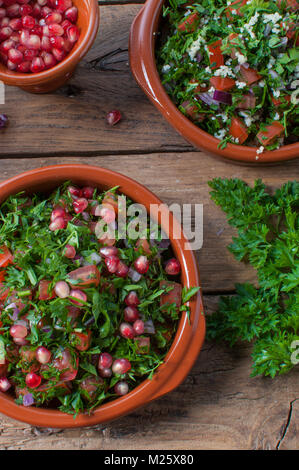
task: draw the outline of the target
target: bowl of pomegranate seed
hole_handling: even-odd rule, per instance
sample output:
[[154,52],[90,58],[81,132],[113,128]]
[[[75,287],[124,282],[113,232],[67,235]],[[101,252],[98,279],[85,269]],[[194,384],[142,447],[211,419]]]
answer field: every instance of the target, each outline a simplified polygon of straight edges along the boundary
[[97,0],[0,0],[0,80],[8,85],[17,86],[29,92],[36,93],[45,93],[53,91],[61,86],[70,78],[78,63],[91,47],[96,37],[99,24],[99,9]]
[[[58,428],[90,426],[119,418],[174,390],[186,377],[198,357],[205,335],[205,322],[198,269],[195,257],[179,223],[165,205],[145,187],[125,176],[96,166],[71,164],[46,167],[25,172],[0,184],[0,206],[5,222],[1,222],[0,265],[0,412],[31,425]],[[142,206],[145,217],[138,233],[132,211]]]

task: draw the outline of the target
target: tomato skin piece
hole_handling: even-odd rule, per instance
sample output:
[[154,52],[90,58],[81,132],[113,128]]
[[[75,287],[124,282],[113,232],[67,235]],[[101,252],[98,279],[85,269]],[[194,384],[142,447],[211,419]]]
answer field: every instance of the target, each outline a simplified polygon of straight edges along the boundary
[[256,97],[252,94],[244,94],[237,106],[238,109],[251,109],[255,108],[256,102]]
[[[248,0],[236,0],[230,4],[225,10],[225,16],[226,14],[227,18],[232,19],[235,17],[233,16],[243,16],[243,15],[240,10],[240,8],[246,4]],[[236,10],[236,15],[234,15],[232,14],[232,10]]]
[[78,369],[79,359],[77,355],[76,359],[76,363],[77,364],[73,365],[73,359],[71,354],[69,350],[68,349],[64,349],[59,357],[55,358],[53,362],[53,366],[57,368],[59,371],[63,371],[59,378],[61,382],[67,381],[71,381],[75,379],[77,375],[78,371]]
[[72,334],[73,337],[75,337],[75,348],[79,351],[85,351],[89,349],[91,341],[91,332],[90,329],[87,333],[83,333],[74,331]]
[[136,349],[137,354],[148,354],[150,350],[150,337],[140,336],[136,338],[135,337],[134,341],[137,345],[137,351]]
[[190,101],[186,101],[181,104],[181,105],[185,111],[186,115],[192,120],[194,121],[201,122],[205,119],[205,115],[201,113],[199,113],[197,106],[192,104]]
[[49,286],[51,283],[51,281],[45,280],[41,280],[39,283],[39,300],[50,300],[54,298],[55,298],[55,293],[53,289],[52,292],[49,292]]
[[197,25],[196,24],[199,19],[199,17],[198,13],[195,12],[187,17],[185,20],[178,25],[178,30],[182,32],[188,31],[189,32],[194,32],[196,28]]
[[163,280],[164,281],[160,281],[160,289],[172,286],[173,288],[172,290],[166,293],[161,295],[160,301],[160,305],[162,306],[166,304],[170,304],[175,303],[177,308],[177,311],[179,311],[181,304],[182,289],[182,285],[176,282]]
[[139,248],[141,248],[145,254],[151,255],[151,251],[150,246],[147,240],[148,239],[138,239],[135,246],[135,251],[138,251]]
[[242,77],[247,84],[248,85],[250,85],[256,82],[261,79],[261,75],[255,70],[250,68],[247,68],[241,65],[240,68],[240,72],[242,76]]
[[91,286],[98,286],[100,281],[100,272],[95,265],[88,265],[90,266],[85,266],[72,271],[68,275],[68,282],[76,287],[87,288]]
[[235,80],[231,78],[227,77],[213,76],[215,77],[211,77],[210,82],[213,87],[217,90],[223,91],[227,91],[231,89],[235,86]]
[[274,106],[278,107],[279,106],[288,103],[290,103],[291,99],[291,96],[289,95],[283,95],[278,98],[276,98],[273,96],[271,96],[271,101],[273,102]]
[[257,138],[263,146],[266,146],[270,144],[277,138],[281,136],[284,132],[284,127],[281,123],[277,121],[273,121],[270,125],[266,126],[266,129],[261,131],[257,134]]
[[0,268],[4,268],[11,264],[13,264],[13,256],[9,249],[4,245],[3,244],[0,248]]
[[246,130],[246,127],[242,121],[242,120],[236,117],[233,117],[231,121],[231,125],[229,130],[229,134],[236,139],[237,137],[238,139],[240,144],[244,143],[248,137],[248,134]]
[[277,3],[280,9],[284,3],[285,5],[286,3],[286,9],[289,9],[295,12],[299,9],[299,2],[298,4],[297,0],[278,0]]
[[222,42],[221,38],[218,40],[208,45],[209,54],[209,58],[211,66],[211,69],[216,69],[220,67],[222,65],[224,65],[224,57],[221,50]]

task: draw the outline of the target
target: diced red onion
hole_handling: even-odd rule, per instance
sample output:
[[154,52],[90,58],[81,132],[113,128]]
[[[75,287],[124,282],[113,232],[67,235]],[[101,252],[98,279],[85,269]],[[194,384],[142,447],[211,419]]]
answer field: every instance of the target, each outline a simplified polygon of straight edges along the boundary
[[13,310],[12,314],[9,314],[9,317],[12,319],[10,320],[16,321],[18,319],[18,315],[20,311],[20,310],[16,305],[15,303],[11,303],[5,307],[5,311],[6,310],[12,309]]
[[213,99],[224,104],[231,105],[232,103],[232,95],[229,93],[224,91],[216,90],[215,90],[213,95]]
[[102,259],[100,255],[99,255],[95,252],[94,252],[90,255],[90,259],[91,261],[97,263],[95,264],[99,264],[100,263]]
[[23,405],[26,406],[30,406],[34,404],[34,399],[32,394],[31,393],[27,393],[29,394],[24,395],[23,400]]
[[151,318],[150,318],[145,321],[144,322],[144,333],[151,334],[155,334],[156,332],[153,322]]
[[196,58],[196,62],[199,63],[202,61],[203,57],[203,55],[199,52],[198,52],[195,57]]
[[137,272],[137,271],[132,268],[129,268],[128,276],[132,279],[133,282],[137,282],[141,279],[142,275]]
[[199,99],[209,106],[214,105],[219,106],[219,105],[218,101],[215,101],[211,95],[207,92],[205,93],[201,93],[198,95],[197,96]]

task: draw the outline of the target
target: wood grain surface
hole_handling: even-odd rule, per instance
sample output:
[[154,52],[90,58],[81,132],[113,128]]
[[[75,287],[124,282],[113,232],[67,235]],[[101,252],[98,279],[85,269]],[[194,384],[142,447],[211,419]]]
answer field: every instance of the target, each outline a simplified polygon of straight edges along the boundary
[[[204,235],[203,246],[197,253],[207,315],[216,310],[220,295],[233,294],[235,282],[255,281],[255,272],[247,266],[236,262],[226,248],[233,234],[222,213],[210,199],[207,182],[216,176],[241,178],[252,184],[256,178],[262,178],[272,191],[287,180],[299,178],[299,160],[276,166],[242,166],[208,156],[190,147],[163,119],[138,88],[129,71],[127,49],[129,26],[142,5],[112,0],[100,2],[101,26],[97,42],[82,63],[68,86],[53,94],[34,96],[13,88],[7,89],[6,105],[0,107],[0,112],[6,112],[10,118],[10,126],[1,134],[0,161],[0,181],[32,168],[61,163],[82,163],[102,166],[125,174],[145,185],[167,204],[202,203],[204,208]],[[157,449],[295,449],[299,447],[298,428],[299,409],[298,370],[274,379],[250,377],[251,345],[238,344],[234,349],[206,342],[194,367],[183,384],[170,394],[115,422],[88,428],[61,430],[35,428],[0,415],[0,449],[66,449],[70,450]],[[112,129],[105,124],[105,113],[116,107],[123,113],[123,121]]]

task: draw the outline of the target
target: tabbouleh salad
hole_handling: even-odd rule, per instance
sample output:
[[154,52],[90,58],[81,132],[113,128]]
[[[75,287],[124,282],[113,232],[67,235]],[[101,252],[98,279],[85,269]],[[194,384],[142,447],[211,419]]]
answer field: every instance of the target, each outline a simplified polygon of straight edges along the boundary
[[182,113],[202,129],[218,139],[220,148],[224,148],[228,142],[232,143],[257,147],[257,156],[265,150],[272,150],[298,141],[299,129],[298,106],[299,80],[299,51],[298,4],[296,0],[265,1],[261,0],[202,0],[198,2],[182,0],[168,0],[163,7],[163,23],[156,50],[157,66],[163,84],[167,92]]

